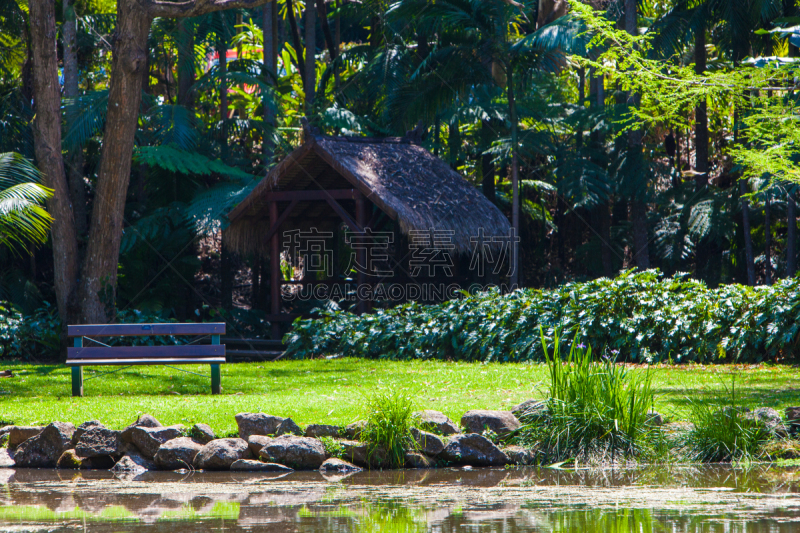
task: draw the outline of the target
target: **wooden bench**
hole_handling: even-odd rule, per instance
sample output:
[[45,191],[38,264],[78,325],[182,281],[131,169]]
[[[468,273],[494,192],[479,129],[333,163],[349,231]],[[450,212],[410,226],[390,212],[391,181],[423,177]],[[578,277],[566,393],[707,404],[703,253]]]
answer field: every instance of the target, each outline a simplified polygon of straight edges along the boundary
[[[138,365],[160,365],[209,364],[211,369],[211,394],[219,394],[221,389],[220,363],[226,363],[225,346],[220,344],[220,335],[225,334],[225,323],[157,323],[155,324],[120,324],[68,325],[68,336],[74,339],[74,347],[68,348],[67,366],[72,367],[72,396],[83,396],[83,367],[103,365],[127,366]],[[162,336],[160,335],[201,336],[211,336],[211,344],[164,345],[156,346],[108,346],[91,337],[140,336]],[[83,346],[84,339],[91,341],[92,346]]]

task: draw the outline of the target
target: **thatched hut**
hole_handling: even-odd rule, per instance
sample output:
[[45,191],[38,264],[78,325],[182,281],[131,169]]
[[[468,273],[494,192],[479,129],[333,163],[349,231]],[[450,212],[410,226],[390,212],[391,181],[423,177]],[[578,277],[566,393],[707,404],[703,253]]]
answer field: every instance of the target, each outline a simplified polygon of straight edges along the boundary
[[[230,224],[225,234],[226,244],[239,253],[270,256],[271,287],[283,283],[279,276],[279,258],[285,231],[315,227],[321,230],[335,230],[343,221],[354,233],[388,228],[400,237],[425,232],[449,235],[445,247],[456,254],[470,254],[479,235],[509,235],[510,227],[507,217],[477,189],[441,160],[408,138],[333,137],[309,134],[303,144],[272,169],[247,197],[228,214]],[[280,301],[275,298],[279,291],[272,291],[272,315],[280,312]],[[431,244],[436,247],[438,242],[434,238]],[[359,284],[367,279],[359,277]]]

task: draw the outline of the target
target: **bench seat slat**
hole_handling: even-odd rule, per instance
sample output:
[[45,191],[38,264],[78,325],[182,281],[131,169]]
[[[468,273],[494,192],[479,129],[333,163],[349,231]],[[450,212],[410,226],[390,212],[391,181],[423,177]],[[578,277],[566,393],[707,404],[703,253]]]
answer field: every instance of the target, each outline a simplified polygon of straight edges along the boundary
[[159,335],[225,335],[225,323],[151,323],[149,324],[108,324],[86,325],[68,325],[68,337],[93,336],[136,336]]
[[221,364],[226,363],[226,359],[218,357],[210,357],[206,358],[174,358],[152,359],[78,359],[68,360],[66,366],[89,366],[112,365],[117,366],[140,365],[171,365],[194,364]]
[[125,346],[103,347],[74,347],[68,348],[68,361],[74,359],[140,359],[151,358],[154,362],[166,358],[172,358],[177,359],[186,357],[195,358],[206,356],[225,356],[225,345],[166,345],[164,346]]

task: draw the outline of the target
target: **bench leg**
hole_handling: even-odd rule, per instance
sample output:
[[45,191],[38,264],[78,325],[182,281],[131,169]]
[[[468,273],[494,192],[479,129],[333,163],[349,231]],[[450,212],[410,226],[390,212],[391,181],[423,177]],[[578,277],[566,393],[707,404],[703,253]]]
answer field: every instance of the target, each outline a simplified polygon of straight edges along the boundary
[[71,366],[72,382],[72,397],[81,397],[84,395],[83,382],[83,366]]
[[221,390],[221,383],[220,364],[211,364],[211,390],[212,394],[220,394]]

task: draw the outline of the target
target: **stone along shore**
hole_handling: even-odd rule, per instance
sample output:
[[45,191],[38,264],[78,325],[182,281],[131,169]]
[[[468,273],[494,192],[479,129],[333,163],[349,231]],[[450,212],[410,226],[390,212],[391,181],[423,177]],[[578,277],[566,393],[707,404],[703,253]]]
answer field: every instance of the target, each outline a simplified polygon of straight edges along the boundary
[[[150,470],[220,470],[266,472],[289,472],[293,470],[317,470],[333,473],[348,473],[367,468],[388,467],[387,454],[380,448],[371,447],[361,439],[366,423],[361,421],[342,427],[333,425],[313,424],[303,429],[291,419],[259,413],[235,414],[239,437],[218,438],[207,424],[164,426],[152,416],[144,414],[124,430],[111,430],[95,419],[76,427],[70,423],[54,422],[44,427],[12,426],[0,427],[0,440],[5,440],[7,449],[0,449],[0,467],[79,469],[110,469],[117,472],[138,473]],[[487,429],[502,437],[522,426],[513,411],[475,410],[465,413],[461,420],[463,430],[441,412],[424,410],[415,414],[416,427],[411,431],[414,442],[405,456],[405,467],[410,468],[431,468],[441,465],[498,466],[531,463],[533,455],[520,446],[499,447],[482,434]]]

